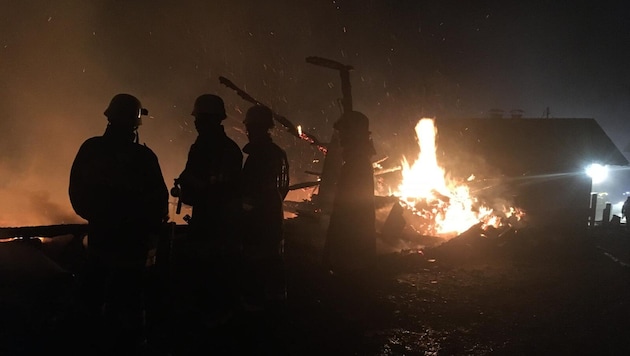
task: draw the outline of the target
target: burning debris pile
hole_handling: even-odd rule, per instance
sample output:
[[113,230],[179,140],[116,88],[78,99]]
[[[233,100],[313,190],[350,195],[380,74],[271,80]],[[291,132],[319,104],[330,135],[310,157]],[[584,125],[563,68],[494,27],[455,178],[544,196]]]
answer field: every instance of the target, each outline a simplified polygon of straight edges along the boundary
[[[389,184],[385,190],[377,189],[375,196],[391,208],[384,224],[390,231],[387,235],[392,235],[391,231],[409,226],[415,235],[436,237],[447,240],[461,234],[474,226],[479,226],[482,230],[495,229],[511,229],[523,224],[524,211],[501,198],[491,200],[475,195],[471,188],[471,183],[476,179],[472,173],[467,179],[454,179],[447,176],[444,168],[438,163],[436,153],[436,139],[437,131],[434,119],[422,118],[415,127],[416,137],[420,150],[418,157],[412,160],[403,157],[400,167],[393,170],[401,172],[401,180],[395,184]],[[285,117],[274,112],[274,117],[288,133],[317,147],[329,162],[328,167],[341,165],[341,157],[328,149],[338,150],[333,143],[325,144],[302,129],[301,125],[295,125]],[[344,112],[352,111],[352,99],[349,72],[353,67],[335,61],[319,57],[307,57],[306,62],[338,71],[341,77],[342,98],[340,102]],[[291,188],[294,192],[303,188],[317,187],[310,193],[315,193],[318,201],[312,210],[319,211],[325,210],[330,198],[327,193],[329,184],[327,176],[336,176],[335,169],[329,168],[327,173],[325,163],[317,181],[294,184]],[[242,98],[252,104],[264,105],[225,77],[220,77],[220,82],[237,93]],[[385,170],[381,170],[374,175],[382,175]],[[373,163],[377,168],[382,160]],[[391,226],[393,220],[397,220],[395,227]]]
[[422,118],[415,127],[418,144],[420,148],[419,156],[411,162],[403,156],[401,169],[402,179],[397,188],[390,190],[391,195],[398,198],[398,203],[403,209],[394,206],[390,214],[403,214],[405,221],[417,234],[442,238],[447,240],[461,234],[474,226],[478,226],[485,231],[492,228],[501,230],[515,228],[523,225],[524,212],[517,207],[506,205],[502,199],[500,203],[487,202],[474,195],[469,185],[476,178],[472,174],[466,179],[449,179],[444,169],[438,164],[436,154],[436,140],[437,130],[434,124],[434,119]]

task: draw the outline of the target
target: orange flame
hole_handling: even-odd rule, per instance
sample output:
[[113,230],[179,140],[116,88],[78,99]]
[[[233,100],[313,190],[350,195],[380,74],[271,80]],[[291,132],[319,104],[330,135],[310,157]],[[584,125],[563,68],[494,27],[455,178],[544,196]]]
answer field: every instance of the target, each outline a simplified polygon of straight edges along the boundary
[[[497,227],[502,225],[503,219],[494,213],[493,209],[480,204],[476,198],[471,195],[469,188],[463,181],[459,183],[446,180],[444,169],[438,165],[436,154],[436,138],[437,130],[434,124],[434,119],[424,118],[418,122],[415,129],[420,151],[418,158],[411,165],[405,156],[402,160],[402,181],[394,195],[400,197],[401,203],[423,221],[416,229],[423,234],[449,238],[461,234],[478,223],[483,229],[490,226]],[[504,216],[520,218],[520,210],[509,206],[502,212]],[[470,176],[466,181],[474,180],[474,176]]]

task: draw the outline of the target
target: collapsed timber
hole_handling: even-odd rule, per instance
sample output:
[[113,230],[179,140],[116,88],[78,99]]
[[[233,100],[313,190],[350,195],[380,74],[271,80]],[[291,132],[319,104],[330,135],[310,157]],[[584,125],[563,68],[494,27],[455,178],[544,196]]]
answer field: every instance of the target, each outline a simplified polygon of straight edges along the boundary
[[[23,239],[43,237],[52,237],[66,235],[73,235],[76,237],[82,237],[88,234],[88,224],[57,224],[55,225],[27,226],[19,227],[0,227],[0,239],[23,238]],[[172,222],[163,225],[162,234],[173,236],[186,233],[188,230],[188,225],[184,224],[176,224]]]

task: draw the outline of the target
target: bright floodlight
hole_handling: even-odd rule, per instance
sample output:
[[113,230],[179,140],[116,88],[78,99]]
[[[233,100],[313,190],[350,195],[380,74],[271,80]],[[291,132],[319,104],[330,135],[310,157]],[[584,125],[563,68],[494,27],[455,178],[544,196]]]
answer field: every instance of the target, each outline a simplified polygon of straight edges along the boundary
[[605,166],[598,164],[592,164],[586,168],[586,174],[590,177],[591,177],[593,184],[601,183],[602,182],[607,178],[608,172],[608,168]]

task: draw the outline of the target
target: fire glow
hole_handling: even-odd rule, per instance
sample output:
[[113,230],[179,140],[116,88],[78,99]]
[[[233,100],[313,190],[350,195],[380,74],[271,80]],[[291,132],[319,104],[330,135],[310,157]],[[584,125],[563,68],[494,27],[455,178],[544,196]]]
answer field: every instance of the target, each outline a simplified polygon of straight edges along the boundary
[[432,118],[423,118],[417,123],[415,129],[420,151],[418,158],[411,163],[404,156],[402,160],[402,181],[394,195],[400,198],[400,203],[418,219],[420,224],[412,224],[417,231],[422,234],[450,238],[465,232],[473,226],[479,224],[484,229],[490,226],[497,228],[503,225],[505,218],[520,219],[522,212],[518,209],[511,207],[504,207],[502,212],[498,214],[491,208],[482,204],[472,195],[466,182],[473,180],[474,176],[460,182],[447,181],[444,169],[438,164],[436,156],[436,139],[437,131]]

